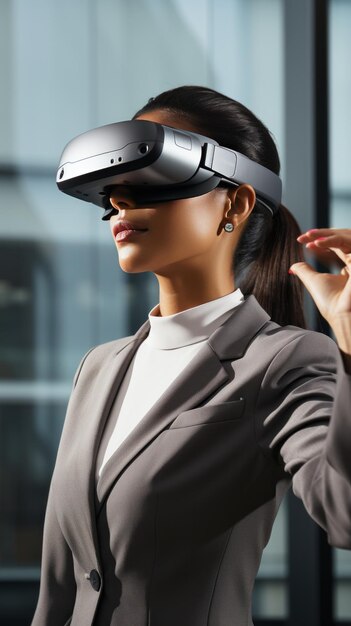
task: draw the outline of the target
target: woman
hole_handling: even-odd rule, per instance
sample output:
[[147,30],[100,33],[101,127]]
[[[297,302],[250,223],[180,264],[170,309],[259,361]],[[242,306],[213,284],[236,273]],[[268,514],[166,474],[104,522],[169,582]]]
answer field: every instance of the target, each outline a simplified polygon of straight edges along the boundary
[[[202,196],[138,207],[131,187],[114,187],[110,201],[115,210],[109,220],[121,267],[126,272],[153,271],[159,282],[159,301],[135,335],[92,348],[83,358],[77,370],[49,494],[44,533],[41,590],[32,626],[205,626],[252,625],[250,606],[255,576],[281,499],[291,484],[312,517],[326,530],[331,545],[351,548],[351,469],[349,446],[351,426],[349,411],[351,392],[351,231],[310,231],[299,237],[295,220],[282,205],[276,216],[256,202],[255,190],[248,184],[235,187],[222,185]],[[135,117],[207,135],[278,173],[279,161],[275,145],[263,124],[242,105],[208,88],[182,87],[164,93],[149,102]],[[335,334],[339,347],[327,336],[298,328],[304,325],[299,278],[304,282]],[[318,274],[299,259],[298,247],[304,243],[313,250],[333,249],[346,266],[340,275]],[[129,225],[129,235],[118,232]]]

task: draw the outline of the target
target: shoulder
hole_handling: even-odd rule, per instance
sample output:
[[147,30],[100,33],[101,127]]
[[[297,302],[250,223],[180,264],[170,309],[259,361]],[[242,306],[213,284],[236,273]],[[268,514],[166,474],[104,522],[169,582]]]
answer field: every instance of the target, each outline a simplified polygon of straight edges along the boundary
[[132,341],[134,340],[135,336],[131,335],[104,343],[93,346],[84,354],[76,370],[73,381],[73,386],[75,386],[82,369],[94,369],[98,370],[101,366],[107,360],[115,355],[119,352]]
[[318,347],[324,347],[328,346],[332,349],[337,348],[335,341],[328,336],[321,332],[311,330],[291,325],[281,326],[274,322],[269,321],[262,330],[262,337],[275,343],[278,347],[282,347],[292,342],[300,343],[302,341],[309,345],[314,346],[318,349]]
[[334,340],[322,333],[293,326],[280,326],[270,321],[256,339],[260,351],[265,353],[271,370],[285,370],[295,368],[307,367],[312,373],[314,368],[331,372],[335,372],[340,358],[338,347]]
[[321,333],[291,325],[281,326],[272,320],[252,294],[238,307],[234,311],[232,315],[214,335],[210,342],[220,357],[236,359],[243,358],[250,366],[266,368],[278,356],[309,361],[314,358],[323,359],[325,355],[334,360],[338,357],[338,348],[335,342],[329,337]]
[[88,358],[88,354],[90,359],[101,360],[109,356],[109,355],[113,355],[120,351],[124,347],[129,343],[134,340],[135,336],[133,335],[120,338],[104,343],[96,345],[89,349],[84,357]]

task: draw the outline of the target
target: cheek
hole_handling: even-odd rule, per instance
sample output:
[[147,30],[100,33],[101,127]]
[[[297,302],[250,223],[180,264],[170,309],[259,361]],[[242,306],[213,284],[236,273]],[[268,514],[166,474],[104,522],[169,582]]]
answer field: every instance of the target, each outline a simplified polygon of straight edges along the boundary
[[133,243],[125,243],[117,247],[120,265],[126,271],[152,271],[163,265],[209,252],[218,241],[217,233],[221,217],[220,211],[214,202],[205,197],[199,197],[190,200],[176,201],[149,212],[150,230],[143,240]]
[[184,203],[178,202],[177,209],[169,212],[165,215],[166,219],[162,221],[162,227],[167,240],[173,240],[173,245],[177,243],[182,244],[191,243],[194,248],[201,248],[210,244],[212,240],[216,238],[220,218],[215,206],[205,197],[200,197],[185,201]]

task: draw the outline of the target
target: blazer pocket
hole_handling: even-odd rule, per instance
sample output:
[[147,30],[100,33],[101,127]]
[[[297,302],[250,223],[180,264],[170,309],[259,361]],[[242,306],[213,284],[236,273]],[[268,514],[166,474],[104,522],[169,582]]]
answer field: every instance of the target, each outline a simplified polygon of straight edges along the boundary
[[170,429],[184,428],[185,427],[200,425],[208,425],[223,422],[228,422],[235,421],[241,418],[243,414],[245,406],[245,402],[244,398],[239,398],[241,399],[199,407],[185,411],[179,414],[170,427]]

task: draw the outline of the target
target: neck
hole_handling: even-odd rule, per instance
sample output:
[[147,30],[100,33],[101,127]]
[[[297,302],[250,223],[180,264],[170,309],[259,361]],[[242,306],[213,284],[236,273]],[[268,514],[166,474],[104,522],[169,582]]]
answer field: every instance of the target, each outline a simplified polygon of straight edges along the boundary
[[185,277],[172,278],[164,276],[156,275],[159,285],[159,293],[160,315],[165,316],[171,315],[216,299],[233,292],[235,288],[233,277],[228,277],[226,281],[221,276],[216,280],[209,281],[209,277],[188,275],[185,281]]

